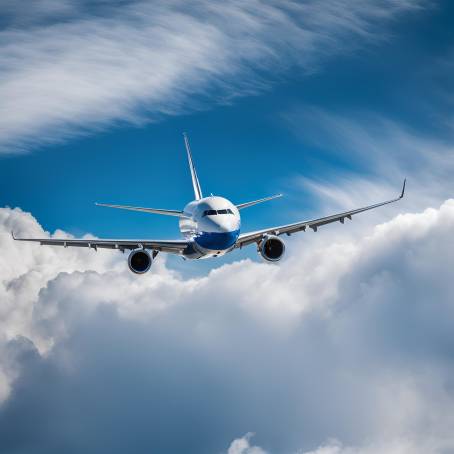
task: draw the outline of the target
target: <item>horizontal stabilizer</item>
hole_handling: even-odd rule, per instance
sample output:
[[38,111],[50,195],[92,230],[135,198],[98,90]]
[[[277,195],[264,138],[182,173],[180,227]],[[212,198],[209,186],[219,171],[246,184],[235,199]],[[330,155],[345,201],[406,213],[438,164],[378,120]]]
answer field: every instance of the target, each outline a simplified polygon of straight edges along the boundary
[[278,194],[273,196],[272,196],[249,202],[244,203],[242,204],[236,205],[238,209],[239,210],[261,203],[265,202],[278,198],[282,197],[282,194]]
[[133,211],[138,211],[148,213],[158,214],[171,216],[175,216],[179,217],[183,216],[183,212],[178,210],[170,210],[139,207],[132,206],[116,205],[99,203],[95,203],[95,205],[100,206],[113,208],[122,209]]

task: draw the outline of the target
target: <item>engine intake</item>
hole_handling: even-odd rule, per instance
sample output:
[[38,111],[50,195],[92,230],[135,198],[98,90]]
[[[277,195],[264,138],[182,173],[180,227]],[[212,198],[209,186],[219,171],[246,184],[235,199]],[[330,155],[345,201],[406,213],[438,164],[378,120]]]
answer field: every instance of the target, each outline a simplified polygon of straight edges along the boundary
[[259,245],[259,252],[264,259],[272,262],[281,260],[285,252],[285,244],[279,237],[275,236],[266,236]]
[[136,249],[131,252],[129,256],[128,261],[129,269],[133,272],[137,274],[143,274],[147,272],[150,268],[152,264],[153,259],[149,252],[143,249]]

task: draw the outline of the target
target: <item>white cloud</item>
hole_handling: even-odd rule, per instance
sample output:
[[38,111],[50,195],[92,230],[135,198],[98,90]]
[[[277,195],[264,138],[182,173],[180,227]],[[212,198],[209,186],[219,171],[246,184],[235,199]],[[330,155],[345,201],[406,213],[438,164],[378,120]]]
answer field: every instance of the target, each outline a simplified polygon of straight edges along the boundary
[[[205,106],[213,102],[227,102],[235,96],[258,92],[279,76],[275,71],[296,66],[310,72],[328,55],[352,50],[358,43],[385,37],[384,24],[403,13],[421,8],[426,2],[422,0],[405,0],[358,1],[332,0],[300,2],[251,1],[246,3],[234,1],[216,3],[200,0],[190,7],[183,1],[122,2],[115,6],[105,2],[90,4],[83,2],[54,2],[49,0],[31,8],[9,2],[3,5],[9,15],[12,25],[0,32],[0,153],[11,153],[26,149],[33,145],[65,139],[70,136],[124,122],[137,124]],[[25,21],[31,24],[18,28],[16,21]]]
[[254,434],[248,433],[240,438],[233,441],[228,449],[227,454],[266,454],[266,452],[261,448],[257,446],[250,446],[250,440]]
[[[0,439],[11,453],[25,448],[28,441],[36,452],[53,452],[58,433],[58,448],[115,452],[124,445],[137,446],[137,451],[219,452],[229,446],[242,452],[310,452],[320,446],[318,454],[394,452],[448,452],[453,446],[452,326],[454,322],[452,294],[454,203],[451,199],[438,208],[398,216],[366,233],[350,236],[345,229],[326,228],[288,243],[289,257],[277,266],[244,261],[213,270],[208,276],[187,280],[167,269],[160,255],[150,274],[139,278],[128,271],[124,255],[114,252],[48,248],[12,242],[8,232],[13,228],[23,234],[42,235],[41,228],[31,216],[18,210],[0,209],[1,330],[0,355],[0,389],[4,400],[0,408]],[[252,445],[249,437],[234,438],[251,430],[257,433],[257,446]],[[344,444],[322,443],[333,436]],[[35,422],[45,420],[51,431]]]

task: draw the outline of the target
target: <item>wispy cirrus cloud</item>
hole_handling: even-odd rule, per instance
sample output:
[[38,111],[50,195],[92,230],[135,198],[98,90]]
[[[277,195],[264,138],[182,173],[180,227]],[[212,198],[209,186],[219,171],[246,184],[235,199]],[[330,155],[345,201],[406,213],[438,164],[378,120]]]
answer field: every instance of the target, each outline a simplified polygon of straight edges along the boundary
[[[283,121],[290,129],[309,149],[308,154],[324,163],[325,171],[317,177],[296,176],[291,182],[318,196],[328,210],[348,209],[377,201],[394,194],[398,196],[400,184],[407,178],[407,197],[404,201],[406,207],[417,210],[439,203],[453,195],[452,184],[452,174],[454,170],[454,144],[449,138],[440,137],[433,133],[423,133],[405,123],[368,111],[329,111],[313,106],[300,106],[282,114]],[[379,222],[380,213],[371,213],[364,222]],[[392,208],[396,213],[402,208],[399,204]],[[332,168],[330,162],[333,157],[336,166]],[[349,168],[353,162],[356,171]]]
[[[290,1],[212,2],[200,0],[189,5],[182,1],[131,1],[112,4],[105,2],[54,2],[49,0],[29,8],[20,3],[7,2],[3,7],[8,14],[7,25],[0,35],[0,153],[23,151],[33,145],[61,140],[74,135],[124,122],[136,124],[204,107],[217,102],[229,102],[236,96],[254,93],[263,89],[283,74],[286,68],[296,67],[312,72],[324,58],[335,53],[351,51],[360,45],[386,36],[385,25],[403,13],[422,8],[427,3],[422,0],[403,0],[359,1],[331,0],[298,2]],[[28,11],[25,15],[17,13],[21,5]]]

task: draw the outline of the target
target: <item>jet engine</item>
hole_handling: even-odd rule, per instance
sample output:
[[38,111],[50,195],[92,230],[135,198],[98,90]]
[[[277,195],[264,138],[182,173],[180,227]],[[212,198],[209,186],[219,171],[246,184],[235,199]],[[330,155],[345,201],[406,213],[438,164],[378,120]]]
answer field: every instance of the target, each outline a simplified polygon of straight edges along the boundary
[[278,261],[283,257],[285,250],[285,244],[279,237],[275,236],[265,236],[259,244],[259,252],[264,259],[271,262]]
[[129,256],[128,261],[129,269],[133,272],[137,274],[143,274],[147,272],[150,268],[152,264],[153,259],[149,252],[144,249],[136,249],[131,252]]

